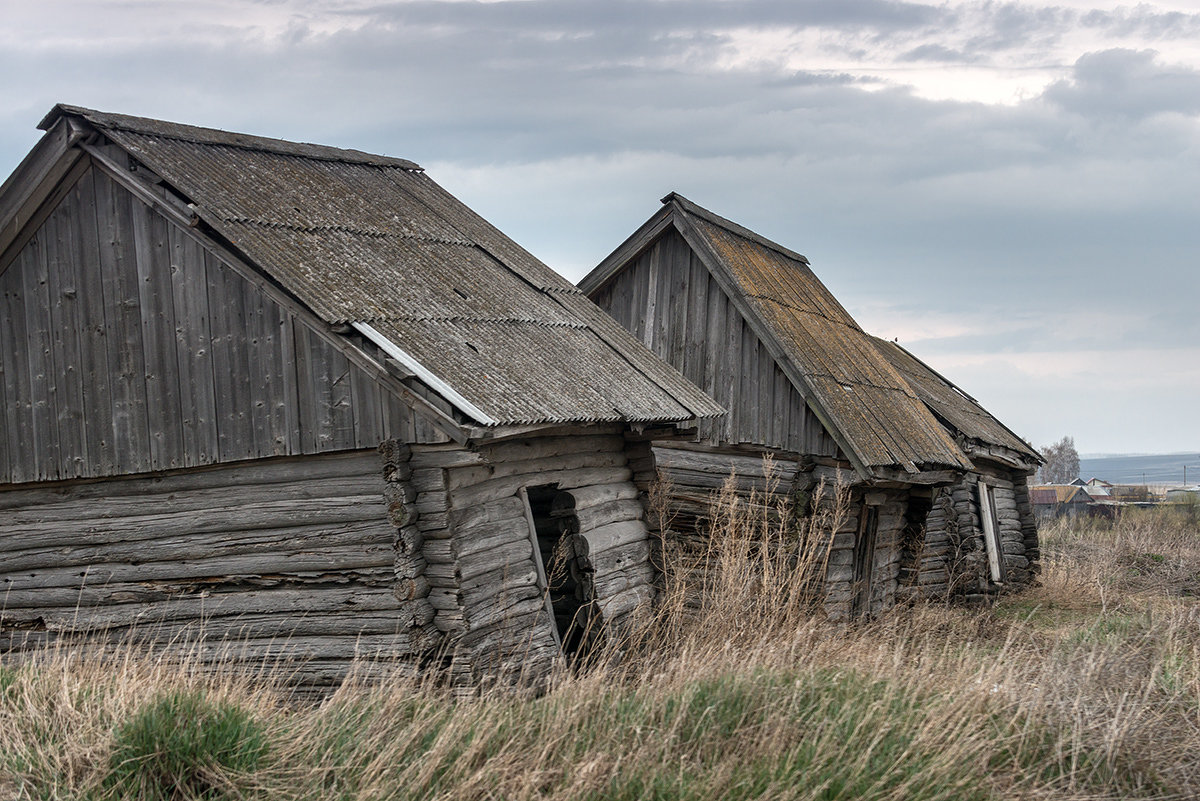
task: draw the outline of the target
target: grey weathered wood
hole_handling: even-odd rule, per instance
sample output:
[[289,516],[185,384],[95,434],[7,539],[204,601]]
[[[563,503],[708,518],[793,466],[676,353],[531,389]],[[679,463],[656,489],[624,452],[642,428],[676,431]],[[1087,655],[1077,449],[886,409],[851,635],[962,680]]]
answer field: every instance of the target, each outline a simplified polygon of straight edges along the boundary
[[57,473],[61,477],[70,478],[82,475],[87,461],[85,436],[82,415],[84,387],[80,371],[81,364],[77,315],[78,305],[78,286],[75,267],[78,260],[75,250],[76,204],[63,201],[47,221],[47,234],[45,246],[47,284],[54,369],[53,381],[60,401],[56,403],[57,421],[57,439],[60,460]]
[[[602,467],[570,470],[566,469],[538,473],[538,484],[558,484],[561,489],[569,490],[581,486],[610,483],[615,484],[629,481],[632,474],[628,467]],[[518,489],[528,481],[528,477],[519,475],[486,481],[470,487],[464,487],[451,494],[452,507],[458,509],[515,495]]]
[[57,431],[57,388],[55,384],[54,353],[50,332],[51,323],[47,290],[47,269],[44,236],[32,239],[17,265],[24,278],[23,294],[26,302],[25,318],[26,330],[25,346],[30,384],[33,445],[34,450],[31,454],[34,474],[40,479],[53,479],[58,477],[60,464]]
[[182,392],[175,338],[176,327],[170,273],[170,258],[166,221],[143,204],[133,204],[131,211],[142,330],[141,342],[146,369],[145,378],[149,436],[150,468],[164,470],[183,466],[183,436],[179,396]]
[[[367,355],[338,348],[282,307],[260,279],[255,284],[199,242],[197,231],[182,229],[145,205],[107,175],[89,167],[67,188],[21,252],[14,268],[3,274],[5,291],[0,325],[21,340],[5,339],[14,351],[4,357],[4,398],[30,398],[28,407],[5,402],[5,479],[26,480],[131,474],[233,460],[372,445],[380,438],[385,404],[391,424],[412,433],[411,410],[396,408],[397,387]],[[312,339],[322,378],[302,392],[295,371],[304,369],[292,325],[306,329],[299,338]],[[308,447],[301,446],[300,406],[308,399],[315,408],[303,419],[317,428]],[[14,371],[29,377],[48,376],[35,406],[31,387],[15,387]],[[30,337],[48,337],[51,347],[30,347]],[[318,399],[328,413],[324,418],[315,409]],[[26,312],[26,288],[35,290]],[[38,324],[28,329],[26,315]]]
[[583,550],[582,556],[590,557],[613,548],[648,539],[645,523],[640,520],[627,520],[607,524],[583,533],[577,541],[577,552],[582,546]]
[[97,222],[99,234],[101,283],[104,301],[107,368],[112,399],[112,441],[114,445],[116,470],[123,473],[139,473],[149,469],[148,431],[145,416],[145,368],[140,341],[141,327],[136,271],[131,243],[132,233],[129,199],[107,176],[97,173],[95,183]]
[[630,483],[616,483],[587,486],[574,488],[557,496],[552,505],[552,513],[564,513],[570,510],[584,510],[594,506],[615,501],[633,499],[638,497],[638,489]]
[[[72,147],[78,136],[65,121],[61,121],[49,130],[0,187],[0,256],[4,256],[10,248],[20,249],[22,244],[16,241],[20,234],[29,230],[32,218],[59,185],[63,178],[72,171],[83,154]],[[0,259],[0,276],[4,271],[8,263]]]

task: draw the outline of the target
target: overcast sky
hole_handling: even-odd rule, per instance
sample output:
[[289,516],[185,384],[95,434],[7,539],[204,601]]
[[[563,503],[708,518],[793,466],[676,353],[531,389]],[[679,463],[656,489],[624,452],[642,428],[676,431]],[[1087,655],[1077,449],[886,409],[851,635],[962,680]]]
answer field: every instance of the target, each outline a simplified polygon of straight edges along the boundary
[[866,330],[901,341],[1037,446],[1071,434],[1083,453],[1200,451],[1200,12],[1197,2],[1153,2],[1122,6],[1087,2],[887,2],[883,0],[505,0],[493,2],[310,0],[0,0],[0,171],[7,176],[40,135],[34,125],[55,102],[384,153],[418,161],[437,181],[569,279],[578,280],[657,209],[671,190],[807,255],[814,269]]

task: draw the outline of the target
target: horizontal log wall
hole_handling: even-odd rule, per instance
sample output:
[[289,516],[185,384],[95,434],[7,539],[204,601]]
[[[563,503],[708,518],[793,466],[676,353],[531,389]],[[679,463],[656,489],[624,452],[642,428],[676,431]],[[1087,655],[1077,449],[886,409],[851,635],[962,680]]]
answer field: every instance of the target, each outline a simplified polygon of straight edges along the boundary
[[[925,543],[915,581],[920,596],[931,599],[960,598],[975,601],[1004,590],[1018,589],[1031,584],[1040,568],[1037,528],[1029,498],[1026,472],[986,465],[953,486],[938,489],[926,523]],[[998,586],[991,581],[980,509],[978,484],[985,480],[994,490],[1000,549],[1005,575],[1004,585]]]
[[[853,604],[857,589],[855,582],[855,562],[860,515],[864,504],[876,508],[875,547],[869,561],[871,572],[871,591],[869,601],[869,615],[874,616],[896,605],[902,554],[901,539],[904,528],[908,496],[908,490],[865,490],[855,486],[849,489],[849,496],[844,515],[838,518],[840,523],[830,540],[830,549],[827,560],[824,609],[830,620],[848,620],[855,612]],[[833,502],[832,493],[827,493],[826,504]],[[837,486],[832,480],[827,479],[828,486]]]
[[204,660],[300,659],[299,678],[323,681],[342,676],[356,655],[374,659],[400,659],[408,664],[438,644],[430,606],[412,603],[411,586],[397,581],[397,526],[388,519],[379,453],[372,451],[274,460],[188,471],[168,476],[68,483],[0,492],[0,650],[22,649],[76,636],[139,640],[153,644],[186,643]]
[[190,235],[94,168],[86,170],[0,278],[0,484],[144,473],[266,457],[374,447],[384,438],[444,442],[444,438],[314,331],[243,278]]
[[679,233],[672,228],[591,297],[595,302],[651,349],[729,410],[728,418],[700,422],[700,437],[707,442],[747,443],[812,455],[837,456],[837,446],[731,301]]
[[597,627],[617,627],[653,598],[653,577],[643,511],[632,476],[620,427],[598,426],[574,429],[556,429],[469,448],[452,445],[413,446],[411,460],[417,528],[420,532],[435,626],[452,637],[450,668],[457,682],[475,684],[484,676],[508,681],[543,677],[559,652],[533,556],[534,542],[521,489],[553,485],[565,494],[555,503],[581,580]]
[[858,477],[846,466],[814,465],[807,460],[750,449],[735,451],[692,444],[656,442],[651,448],[660,484],[647,486],[652,525],[662,545],[657,558],[666,586],[684,594],[684,603],[694,608],[701,603],[719,544],[710,540],[728,529],[730,516],[737,515],[745,526],[789,526],[815,550],[800,557],[825,567],[820,595],[824,611],[832,620],[850,617],[854,595],[854,560],[859,517],[864,502],[878,507],[875,547],[871,560],[873,575],[870,611],[876,615],[897,601],[901,556],[900,537],[904,528],[908,490],[869,491],[854,485]]

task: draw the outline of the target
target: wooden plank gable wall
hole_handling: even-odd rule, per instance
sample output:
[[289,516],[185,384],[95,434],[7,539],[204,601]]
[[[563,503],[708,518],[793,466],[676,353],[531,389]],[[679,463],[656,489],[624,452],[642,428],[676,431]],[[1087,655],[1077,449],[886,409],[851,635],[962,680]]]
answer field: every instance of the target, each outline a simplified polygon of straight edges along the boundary
[[680,235],[672,227],[593,295],[594,301],[659,356],[671,364],[730,411],[727,419],[700,422],[702,440],[755,444],[797,453],[834,457],[839,454],[837,446],[721,287]]
[[143,473],[249,459],[373,447],[387,438],[437,442],[446,440],[312,329],[255,287],[180,226],[162,216],[93,166],[86,169],[0,277],[0,484]]

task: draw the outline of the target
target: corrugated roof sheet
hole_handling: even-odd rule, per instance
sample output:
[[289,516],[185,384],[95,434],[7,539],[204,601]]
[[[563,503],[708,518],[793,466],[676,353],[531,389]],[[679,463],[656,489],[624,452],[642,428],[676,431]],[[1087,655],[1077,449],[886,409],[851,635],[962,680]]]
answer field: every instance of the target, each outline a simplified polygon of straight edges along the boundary
[[53,123],[56,113],[80,116],[150,168],[191,203],[202,220],[328,323],[368,323],[479,409],[501,424],[588,421],[675,421],[721,415],[723,409],[594,307],[576,288],[438,186],[412,162],[341,149],[283,141],[61,106],[42,125]]
[[976,401],[898,344],[887,340],[872,337],[881,352],[903,377],[932,411],[955,430],[969,438],[989,445],[998,446],[1014,451],[1035,463],[1040,461],[1040,457],[1030,446],[1008,429]]
[[935,468],[970,469],[971,463],[902,377],[880,353],[870,339],[813,273],[804,257],[752,233],[674,194],[664,201],[674,205],[678,223],[700,239],[737,289],[746,305],[759,318],[808,386],[800,388],[813,405],[823,410],[862,463],[868,467],[899,467],[908,471]]
[[1052,505],[1058,503],[1058,496],[1056,491],[1052,488],[1035,488],[1029,489],[1031,503],[1037,505]]

